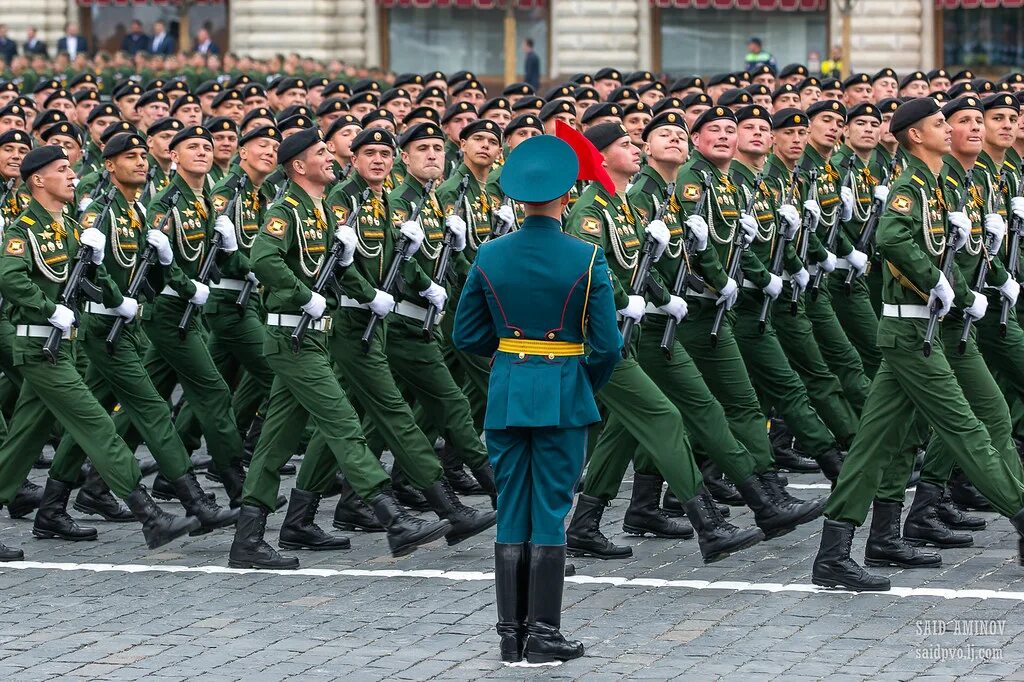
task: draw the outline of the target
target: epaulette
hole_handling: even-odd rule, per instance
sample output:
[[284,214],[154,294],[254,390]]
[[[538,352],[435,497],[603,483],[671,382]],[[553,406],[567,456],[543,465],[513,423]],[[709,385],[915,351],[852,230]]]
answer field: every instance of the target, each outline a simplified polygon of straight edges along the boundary
[[290,196],[285,196],[284,199],[287,202],[296,207],[300,205],[300,202]]
[[911,179],[916,182],[923,187],[927,186],[926,180],[922,178],[915,172],[911,174]]
[[657,184],[654,179],[648,176],[644,176],[644,181],[639,190],[646,194],[650,195],[654,195],[657,190]]
[[594,201],[598,203],[603,207],[607,207],[607,201],[597,195],[594,196]]
[[987,170],[987,166],[979,159],[975,161],[975,167],[979,167],[985,170]]
[[[954,187],[959,187],[959,183],[951,176],[946,176],[946,182]],[[916,176],[914,176],[914,179],[916,179]]]
[[1017,170],[1015,166],[1008,160],[1004,160],[1003,162],[1003,166],[1010,169],[1015,171]]
[[35,220],[26,215],[23,215],[20,219],[21,221],[27,225],[31,226],[35,224]]

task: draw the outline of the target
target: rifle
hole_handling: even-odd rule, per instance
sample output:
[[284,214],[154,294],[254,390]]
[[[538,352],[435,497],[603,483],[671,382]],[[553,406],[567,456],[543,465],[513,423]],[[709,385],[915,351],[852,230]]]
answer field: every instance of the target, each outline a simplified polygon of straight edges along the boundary
[[[810,236],[816,231],[819,220],[811,211],[804,210],[802,222],[800,230],[803,241],[798,252],[798,259],[806,266]],[[817,181],[818,173],[817,169],[810,169],[807,174],[809,186],[808,200],[817,201]],[[795,283],[791,281],[791,303],[790,307],[791,315],[796,316],[798,312],[798,307],[801,290]]]
[[[741,258],[750,246],[744,242],[742,231],[738,222],[728,265],[728,276],[735,281],[739,288],[740,282],[736,280],[741,276]],[[718,304],[715,317],[710,333],[710,343],[712,348],[717,347],[719,333],[726,311],[724,301]],[[758,173],[754,180],[754,187],[743,213],[751,216],[762,182],[762,173]]]
[[[1009,227],[1011,238],[1008,251],[1007,270],[1009,277],[1016,280],[1020,269],[1020,256],[1021,238],[1024,233],[1024,220],[1012,214]],[[1010,300],[1003,296],[1001,303],[999,333],[1002,338],[1006,338],[1008,327],[1008,319],[1010,308]],[[1018,181],[1017,197],[1024,197],[1024,178]]]
[[[443,286],[449,274],[451,256],[453,249],[451,231],[446,230],[441,251],[438,257],[436,269],[437,281]],[[422,327],[422,333],[428,341],[432,336],[434,327],[441,312],[437,307],[432,304],[428,307]],[[457,196],[454,204],[456,215],[464,214],[465,204],[465,195],[468,190],[470,175],[466,174],[460,182]],[[428,192],[433,182],[431,179],[428,183],[423,202],[420,206],[415,207],[413,220],[417,219],[422,208],[427,202]]]
[[[248,306],[255,284],[253,280],[247,278],[243,284],[243,286],[236,300],[235,304],[238,308],[240,315],[244,313]],[[274,197],[271,202],[272,205],[280,201],[287,187],[287,179],[276,191]]]
[[[825,248],[830,253],[834,252],[835,247],[835,243],[838,237],[840,229],[841,217],[839,213],[840,208],[837,206],[837,212],[834,223],[830,228],[826,238]],[[819,265],[812,281],[810,294],[813,301],[819,296],[821,283],[825,274],[824,269]],[[851,177],[855,156],[851,154],[843,163],[845,167],[846,171],[841,180],[840,185],[840,194],[842,188],[846,186]]]
[[[506,226],[502,221],[495,221],[495,223],[492,227],[492,237],[498,237],[502,236],[511,230],[511,225]],[[512,199],[506,196],[501,205],[512,207]]]
[[[976,277],[974,290],[979,297],[983,295],[982,291],[985,285],[991,261],[995,256],[995,252],[1000,245],[989,237],[984,247],[983,256],[979,265]],[[958,346],[958,354],[962,356],[965,352],[971,328],[974,318],[964,310],[964,317],[962,331]],[[1003,177],[997,184],[1001,193],[1006,186],[1006,181]],[[967,186],[966,190],[971,189]]]
[[[874,198],[869,216],[855,245],[855,249],[870,256],[869,251],[873,237],[879,223],[884,207],[883,203]],[[843,285],[844,294],[848,296],[852,294],[852,283],[858,276],[854,268],[849,268]],[[895,153],[882,180],[882,184],[887,184],[888,179],[894,174],[899,160],[899,155]]]
[[[93,302],[102,302],[102,290],[87,278],[86,274],[91,263],[94,248],[83,245],[79,245],[74,267],[69,275],[58,302],[75,312],[80,295]],[[56,364],[63,335],[63,331],[54,326],[42,348],[43,355],[52,364]],[[98,219],[100,223],[110,211],[117,188],[112,186],[103,197],[106,203]],[[78,326],[77,312],[73,325]]]
[[[330,251],[322,265],[312,289],[313,292],[320,294],[329,287],[336,287],[335,271],[337,270],[343,247],[339,240],[335,240]],[[292,351],[297,354],[301,347],[305,333],[313,319],[309,313],[303,312],[299,322],[294,329],[291,335],[291,343]],[[371,191],[368,187],[363,192],[355,209],[346,221],[345,225],[355,225],[362,210],[362,206],[370,197]]]
[[[643,296],[651,285],[650,272],[654,262],[654,251],[656,243],[652,236],[648,234],[645,238],[640,253],[640,257],[630,289],[629,294]],[[619,330],[623,340],[622,354],[625,359],[628,355],[634,328],[637,323],[633,318],[625,317]],[[671,202],[675,191],[675,181],[667,184],[665,194],[665,201],[659,205],[651,221],[662,220],[664,213]]]
[[[683,250],[671,291],[672,295],[683,296],[687,287],[703,293],[704,283],[697,278],[695,284],[689,284],[690,279],[694,279],[689,270],[689,258],[693,242],[692,237],[684,241]],[[668,360],[672,360],[672,350],[678,324],[674,317],[668,316],[660,345],[660,349]],[[709,174],[701,171],[701,198],[691,215],[700,215],[711,210],[710,204],[711,182]]]
[[[941,266],[941,270],[947,281],[952,284],[952,272],[955,259],[955,252],[952,247],[956,234],[956,228],[950,224],[947,228],[946,245]],[[943,304],[937,299],[932,305],[923,343],[923,353],[925,357],[929,357],[932,351],[932,341],[935,334],[940,311]],[[973,168],[967,171],[964,183],[964,190],[957,207],[957,212],[962,212],[970,195],[970,189],[973,184]]]
[[[211,281],[220,282],[221,274],[215,260],[220,253],[223,239],[218,233],[212,240],[210,248],[200,266],[197,280],[206,285]],[[186,306],[178,325],[177,330],[180,339],[184,340],[188,334],[192,319],[199,306],[189,301]],[[225,215],[231,216],[245,185],[248,176],[243,173],[234,179],[232,187],[234,194],[225,209]]]
[[[125,296],[138,299],[141,292],[151,299],[155,298],[155,293],[148,281],[148,271],[157,261],[158,255],[154,247],[148,245],[142,255],[130,282]],[[117,316],[105,340],[106,350],[109,355],[113,355],[115,351],[126,322],[123,317]],[[173,207],[182,192],[174,187],[167,196],[168,205]],[[164,233],[166,228],[173,214],[173,209],[167,212],[156,229]]]
[[[785,253],[785,247],[789,240],[784,239],[778,240],[770,265],[770,273],[777,275],[781,275],[783,268],[783,264]],[[758,330],[761,335],[765,332],[767,324],[767,318],[772,299],[765,294],[763,301],[758,321]],[[797,180],[799,173],[799,166],[792,171],[789,197],[789,201],[795,203]]]

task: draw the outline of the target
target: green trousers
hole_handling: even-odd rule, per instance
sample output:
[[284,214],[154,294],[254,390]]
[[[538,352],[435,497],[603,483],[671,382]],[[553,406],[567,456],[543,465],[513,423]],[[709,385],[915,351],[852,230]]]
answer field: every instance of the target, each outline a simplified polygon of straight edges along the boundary
[[[878,343],[883,355],[883,361],[872,385],[859,430],[825,510],[827,518],[862,525],[883,477],[894,477],[894,443],[903,443],[913,426],[915,410],[923,417],[969,478],[1001,514],[1011,516],[1024,508],[1024,482],[1018,479],[992,444],[986,427],[975,415],[959,384],[941,343],[937,343],[927,359],[921,351],[927,320],[885,318],[880,319]],[[908,478],[913,466],[913,458],[903,451],[899,468]]]
[[[41,350],[44,339],[17,337],[14,341],[13,353],[14,363],[23,377],[22,388],[9,427],[9,437],[0,448],[0,504],[9,504],[36,461],[39,449],[22,447],[27,443],[37,443],[40,449],[48,436],[50,425],[48,415],[53,415],[63,426],[68,434],[83,445],[83,451],[115,494],[126,498],[137,486],[141,478],[139,466],[131,452],[119,436],[110,417],[92,395],[75,366],[73,342],[66,340],[61,344],[56,364],[44,360]],[[50,477],[68,484],[76,483],[85,458],[64,457],[55,459],[50,471]]]
[[[322,434],[325,447],[307,451],[299,471],[300,478],[306,468],[341,470],[357,494],[368,500],[390,485],[390,480],[378,461],[368,449],[355,411],[337,380],[331,367],[326,336],[323,332],[308,331],[299,353],[293,353],[290,346],[291,328],[268,327],[264,347],[265,357],[275,375],[272,385],[263,429],[245,480],[243,499],[245,504],[259,505],[268,510],[274,510],[280,486],[280,468],[293,454],[308,421],[312,420],[318,433]],[[315,492],[297,483],[296,488]],[[329,463],[321,462],[322,458],[330,459]]]
[[848,270],[838,269],[826,279],[835,315],[847,337],[860,357],[864,372],[869,380],[873,378],[881,362],[881,353],[877,346],[877,337],[878,317],[872,304],[868,283],[863,276],[852,281],[850,294],[845,293],[843,286]]
[[[694,363],[678,341],[673,339],[672,359],[668,359],[659,347],[665,327],[665,316],[649,314],[644,318],[642,332],[638,328],[637,358],[644,373],[680,415],[692,446],[701,448],[732,481],[743,481],[758,469],[753,457],[731,432],[723,407],[712,394]],[[631,420],[612,411],[594,450],[586,478],[588,494],[607,501],[615,497],[630,460],[634,460],[635,471],[645,474],[659,474],[668,481],[669,476],[662,471],[662,466],[677,468],[690,466],[682,457],[669,457],[664,454],[666,443],[653,427],[644,428],[641,414],[635,415],[640,423],[632,426]],[[690,471],[675,471],[672,478],[690,481]],[[653,434],[642,440],[635,435],[638,431]],[[598,397],[605,403],[606,389]]]
[[842,385],[845,395],[856,411],[861,412],[866,401],[870,382],[858,353],[837,317],[832,304],[832,298],[828,285],[822,285],[816,298],[809,293],[804,294],[805,309],[821,354],[828,366],[837,377]]
[[1007,332],[1005,338],[999,334],[999,321],[1002,303],[1000,294],[990,294],[988,313],[976,324],[978,346],[993,375],[995,375],[1007,402],[1011,407],[1011,415],[1015,436],[1024,436],[1024,389],[1024,331],[1021,327],[1015,310],[1011,309],[1008,317]]

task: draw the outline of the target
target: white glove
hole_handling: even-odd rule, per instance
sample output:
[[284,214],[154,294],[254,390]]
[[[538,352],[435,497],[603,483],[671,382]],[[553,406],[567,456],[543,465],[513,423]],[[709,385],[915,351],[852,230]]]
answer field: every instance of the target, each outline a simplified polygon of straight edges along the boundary
[[677,323],[681,323],[688,313],[688,307],[685,301],[682,297],[671,295],[669,302],[658,308],[674,318]]
[[659,260],[663,254],[671,237],[670,233],[665,223],[661,220],[654,220],[645,227],[645,234],[649,235],[655,242],[655,247],[653,253],[654,262]]
[[738,298],[738,284],[733,278],[727,278],[727,283],[720,289],[717,303],[724,306],[727,311],[734,305]]
[[342,250],[339,259],[339,266],[344,267],[350,266],[353,262],[357,240],[357,236],[353,228],[349,225],[342,223],[337,226],[334,236],[336,240],[342,244]]
[[75,177],[72,181],[73,186],[76,188],[77,188],[80,182],[80,178]]
[[510,227],[515,224],[515,213],[512,207],[506,204],[502,204],[495,212],[496,217],[507,226]]
[[952,306],[954,295],[952,288],[945,275],[940,272],[940,277],[935,286],[931,289],[928,302],[929,309],[931,309],[935,301],[941,302],[941,308],[939,313],[940,317],[946,315]]
[[221,236],[221,244],[220,249],[226,253],[234,253],[238,248],[235,226],[227,215],[221,215],[216,218],[214,226],[215,232]]
[[854,248],[846,257],[853,270],[859,275],[865,274],[868,262],[868,256],[864,253]]
[[852,218],[855,200],[853,192],[851,188],[846,186],[842,186],[840,191],[840,195],[842,203],[842,210],[841,219],[844,221],[848,221]]
[[411,259],[419,249],[424,239],[424,232],[418,223],[414,221],[406,221],[401,225],[400,230],[401,234],[409,241],[406,250],[406,260]]
[[195,286],[196,292],[189,301],[189,302],[199,306],[204,305],[209,296],[210,290],[208,286],[196,280],[192,280],[193,285]]
[[1011,308],[1015,306],[1020,292],[1020,284],[1012,278],[1009,278],[999,289],[1002,296],[1007,299]]
[[704,218],[698,215],[692,215],[685,220],[685,224],[688,229],[690,237],[694,242],[694,248],[696,253],[702,252],[707,248],[709,228]]
[[1011,213],[1016,216],[1019,218],[1024,219],[1024,197],[1019,197],[1014,196],[1010,198]]
[[646,309],[646,302],[643,296],[636,295],[629,295],[627,306],[617,311],[622,317],[631,319],[638,323],[643,316]]
[[786,240],[794,240],[801,223],[799,214],[794,205],[784,204],[778,208],[778,214],[785,225],[783,235]]
[[970,219],[965,212],[959,211],[949,212],[947,218],[949,223],[956,228],[957,234],[952,244],[947,246],[957,252],[967,244],[972,227]]
[[821,208],[816,200],[806,200],[803,205],[803,210],[811,213],[814,217],[816,221],[820,221],[821,215]]
[[90,197],[84,197],[78,204],[78,209],[79,213],[83,212],[89,206],[92,201]]
[[326,298],[317,292],[311,292],[311,298],[307,303],[301,306],[302,310],[315,320],[319,320],[324,314],[326,310]]
[[104,259],[106,236],[97,229],[91,227],[86,229],[81,233],[80,240],[81,245],[92,248],[91,260],[94,265],[100,265]]
[[974,291],[974,302],[969,306],[964,309],[964,313],[976,321],[984,317],[988,307],[988,298],[980,292]]
[[791,275],[791,284],[802,290],[806,290],[810,280],[809,272],[805,268],[801,268],[799,271]]
[[63,332],[68,332],[74,323],[75,317],[74,312],[70,309],[63,305],[57,303],[54,313],[48,318],[48,322],[53,326],[59,329]]
[[984,216],[983,222],[984,230],[991,239],[991,242],[997,246],[1002,243],[1006,233],[1006,223],[1002,216],[996,213],[989,213]]
[[826,259],[818,263],[818,266],[823,269],[825,273],[830,273],[834,271],[837,263],[837,259],[836,255],[829,251],[826,251]]
[[743,242],[745,246],[749,246],[755,239],[758,229],[758,222],[754,216],[747,214],[741,214],[739,220],[739,228],[741,229]]
[[255,286],[259,286],[260,282],[254,272],[250,271],[245,276],[246,280],[251,282]]
[[115,311],[123,318],[128,321],[134,320],[138,311],[139,305],[136,299],[125,296],[121,304],[115,308]]
[[395,301],[392,295],[382,290],[376,290],[374,299],[368,304],[371,311],[379,318],[384,318],[394,309]]
[[464,219],[454,214],[449,216],[445,220],[446,228],[451,232],[452,238],[452,247],[454,251],[461,252],[465,249],[466,245],[467,225]]
[[887,200],[889,193],[889,188],[885,185],[880,184],[876,185],[873,191],[873,197],[881,203],[884,204]]
[[159,230],[153,229],[149,229],[146,235],[146,242],[157,251],[159,261],[161,265],[166,266],[170,265],[173,260],[173,256],[167,236]]
[[418,293],[425,298],[438,310],[443,310],[448,296],[447,292],[445,288],[433,282],[425,290]]
[[783,282],[780,276],[770,273],[770,281],[762,290],[767,296],[773,300],[777,299],[781,293],[783,286]]

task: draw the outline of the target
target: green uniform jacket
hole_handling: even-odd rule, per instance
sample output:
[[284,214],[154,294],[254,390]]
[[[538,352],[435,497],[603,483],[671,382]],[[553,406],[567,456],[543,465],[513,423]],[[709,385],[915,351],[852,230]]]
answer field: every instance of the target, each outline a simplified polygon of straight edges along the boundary
[[[782,160],[771,153],[766,160],[763,178],[775,201],[776,223],[777,227],[782,226],[776,214],[778,210],[783,204],[795,204],[798,200],[800,188],[799,177],[794,180],[793,171],[787,168]],[[785,273],[793,274],[806,266],[798,257],[796,245],[800,238],[799,231],[793,240],[786,242],[785,253],[783,260]],[[770,255],[767,260],[762,261],[770,266]],[[802,209],[797,205],[798,214]]]
[[31,201],[31,196],[25,190],[23,184],[19,179],[10,191],[5,194],[0,195],[2,202],[0,205],[0,215],[6,225],[10,225],[27,207]]
[[[987,152],[982,151],[975,165],[974,176],[977,183],[982,187],[985,200],[985,213],[999,213],[1007,222],[1007,231],[1006,235],[995,251],[996,259],[1004,268],[1008,265],[1009,243],[1012,236],[1009,229],[1009,223],[1013,219],[1010,209],[1010,200],[1021,191],[1021,179],[1019,166],[1015,165],[1009,153],[1012,149],[1007,154],[1002,163],[998,165]],[[990,275],[988,280],[997,286],[999,285]]]
[[[824,158],[808,143],[799,165],[805,171],[818,170],[817,189],[817,201],[821,209],[821,217],[816,230],[817,244],[813,241],[809,245],[808,255],[810,263],[817,263],[826,259],[827,237],[832,227],[841,217],[842,209],[840,191],[844,170],[832,164],[830,160]],[[839,257],[847,256],[852,249],[852,244],[840,228],[837,234],[837,239],[831,251]],[[804,182],[805,190],[801,200],[809,199],[809,189]]]
[[242,168],[234,164],[213,188],[211,196],[214,212],[218,216],[224,213],[235,194],[236,181],[241,177],[243,184],[242,191],[232,213],[229,217],[235,226],[236,239],[238,243],[238,250],[224,258],[220,268],[223,277],[231,279],[244,279],[251,269],[249,256],[252,245],[264,222],[264,217],[273,197],[266,181],[259,187],[254,187]]
[[461,164],[451,176],[438,188],[436,195],[446,215],[454,214],[456,210],[455,203],[462,178],[467,175],[470,179],[462,209],[462,214],[467,224],[467,247],[463,253],[465,259],[456,264],[456,271],[463,276],[468,272],[469,264],[474,260],[478,247],[491,238],[492,228],[491,217],[492,211],[500,205],[501,199],[500,194],[490,194],[476,179],[465,164]]
[[[196,289],[191,280],[198,279],[200,267],[213,235],[213,224],[216,217],[209,201],[203,196],[198,197],[177,173],[168,185],[154,197],[148,208],[148,220],[150,227],[155,229],[160,226],[165,215],[170,213],[171,217],[163,227],[173,250],[175,267],[167,273],[167,285],[177,292],[180,297],[187,300],[194,296]],[[172,207],[169,202],[176,189],[180,191]]]
[[[854,208],[851,220],[840,222],[840,237],[836,242],[837,255],[842,256],[848,255],[849,251],[840,253],[847,248],[852,251],[860,237],[870,215],[874,189],[879,183],[879,176],[874,174],[870,161],[866,162],[856,155],[852,149],[844,144],[832,157],[831,162],[834,168],[840,169],[848,159],[853,158],[853,179],[850,184],[854,194]],[[868,249],[864,252],[870,256],[873,249]]]
[[730,174],[740,193],[740,202],[743,208],[753,199],[753,215],[758,223],[758,232],[740,262],[744,278],[760,289],[768,285],[771,279],[769,270],[778,232],[776,210],[784,196],[774,184],[769,184],[764,180],[766,173],[762,173],[761,180],[755,188],[756,174],[754,170],[734,159],[730,168]]

